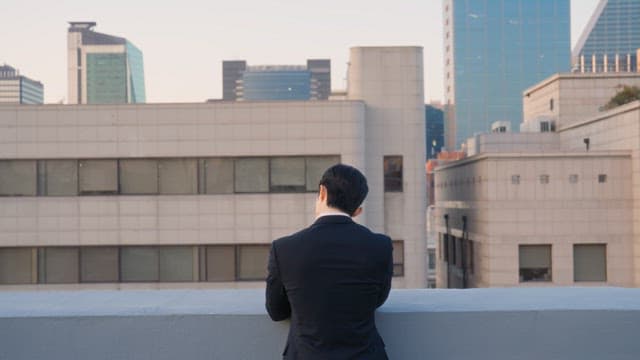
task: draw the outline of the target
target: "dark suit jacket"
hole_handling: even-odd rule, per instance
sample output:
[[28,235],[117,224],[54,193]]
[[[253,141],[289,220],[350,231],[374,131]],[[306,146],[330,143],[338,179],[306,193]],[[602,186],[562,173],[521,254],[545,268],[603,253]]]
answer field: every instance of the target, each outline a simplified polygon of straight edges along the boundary
[[392,243],[389,237],[374,233],[345,216],[331,215],[321,217],[309,227],[299,232],[273,242],[269,259],[266,298],[266,307],[271,318],[276,321],[292,318],[286,347],[283,354],[285,359],[387,359],[384,344],[375,326],[374,311],[384,303],[389,294],[393,269]]

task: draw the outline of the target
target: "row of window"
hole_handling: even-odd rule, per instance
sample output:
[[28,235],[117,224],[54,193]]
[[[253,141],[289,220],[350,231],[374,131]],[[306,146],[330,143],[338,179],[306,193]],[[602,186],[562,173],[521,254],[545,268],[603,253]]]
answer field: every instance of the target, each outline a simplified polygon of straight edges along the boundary
[[[607,282],[606,259],[606,244],[573,244],[574,282]],[[519,282],[552,282],[552,245],[544,245],[519,245]],[[462,268],[466,267],[473,275],[474,265],[474,242],[470,240],[464,240],[451,236],[443,235],[441,239],[440,258],[451,265]]]
[[[163,158],[52,160],[0,160],[0,196],[65,196],[88,195],[112,195],[116,194],[131,195],[264,193],[285,193],[316,192],[323,172],[331,166],[340,162],[340,156],[293,156],[289,157],[223,158]],[[384,156],[384,190],[391,192],[403,191],[402,156]]]
[[[199,282],[260,281],[266,278],[270,244],[243,244],[237,245],[165,246],[95,246],[73,247],[30,247],[0,248],[0,284],[31,284],[100,283],[139,282]],[[404,276],[404,251],[403,240],[393,241],[394,249],[394,276]]]
[[474,241],[466,239],[458,238],[454,236],[443,234],[440,239],[440,258],[451,265],[459,268],[468,270],[469,274],[473,274],[475,265],[474,256],[475,258]]
[[[539,180],[540,184],[549,184],[550,180],[550,176],[547,174],[543,174],[539,176]],[[574,184],[578,183],[579,179],[579,174],[570,174],[568,179],[569,183]],[[521,175],[511,175],[511,184],[515,185],[519,185],[521,181]],[[599,183],[607,183],[607,174],[598,174],[597,178]]]
[[[607,282],[606,259],[606,244],[573,244],[574,282]],[[552,245],[519,245],[519,272],[520,282],[524,282],[539,281],[548,282],[552,281]]]
[[118,159],[44,160],[10,160],[0,161],[0,196],[59,196],[124,194],[129,195],[260,193],[277,192],[316,192],[323,172],[329,167],[340,162],[340,156],[310,156],[306,157],[208,158],[166,158]]
[[[456,187],[454,186],[467,185],[481,183],[483,179],[479,176],[465,179],[454,180],[441,182],[436,185],[439,188]],[[540,184],[549,184],[550,180],[550,175],[546,174],[542,174],[538,177]],[[521,182],[521,175],[515,174],[511,176],[511,185],[519,185]],[[570,174],[568,178],[569,183],[573,184],[578,183],[579,179],[579,174]],[[597,177],[598,183],[606,183],[608,178],[606,174],[598,174]]]

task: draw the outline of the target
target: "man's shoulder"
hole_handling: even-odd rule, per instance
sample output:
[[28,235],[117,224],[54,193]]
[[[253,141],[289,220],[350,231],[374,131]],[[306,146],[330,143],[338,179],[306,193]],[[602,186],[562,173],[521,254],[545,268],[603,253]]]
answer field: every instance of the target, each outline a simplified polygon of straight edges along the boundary
[[387,243],[391,244],[391,238],[385,234],[372,231],[372,230],[365,226],[357,223],[354,223],[355,226],[359,227],[362,232],[375,239],[383,243]]
[[274,246],[280,246],[294,242],[302,238],[309,228],[305,228],[303,229],[298,231],[292,234],[278,238],[277,239],[273,241]]

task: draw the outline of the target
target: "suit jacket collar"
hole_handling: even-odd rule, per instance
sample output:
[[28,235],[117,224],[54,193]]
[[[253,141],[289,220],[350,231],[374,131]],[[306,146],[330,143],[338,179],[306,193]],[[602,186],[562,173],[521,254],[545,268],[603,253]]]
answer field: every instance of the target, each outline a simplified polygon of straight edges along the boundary
[[325,215],[327,216],[322,216],[316,219],[314,223],[311,225],[330,224],[341,224],[352,223],[354,222],[351,217],[340,215]]

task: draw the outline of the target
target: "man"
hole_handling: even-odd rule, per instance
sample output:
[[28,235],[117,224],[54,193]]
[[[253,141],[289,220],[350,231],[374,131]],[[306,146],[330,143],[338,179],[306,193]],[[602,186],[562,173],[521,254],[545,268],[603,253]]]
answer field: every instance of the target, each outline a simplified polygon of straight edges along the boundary
[[266,307],[271,318],[275,321],[291,318],[289,334],[283,355],[285,359],[387,359],[384,344],[375,326],[374,311],[388,298],[393,270],[392,243],[389,237],[375,233],[351,220],[362,212],[361,205],[369,190],[364,175],[354,167],[338,164],[326,170],[320,182],[315,210],[317,218],[311,226],[301,231],[273,242],[269,259],[266,295]]

